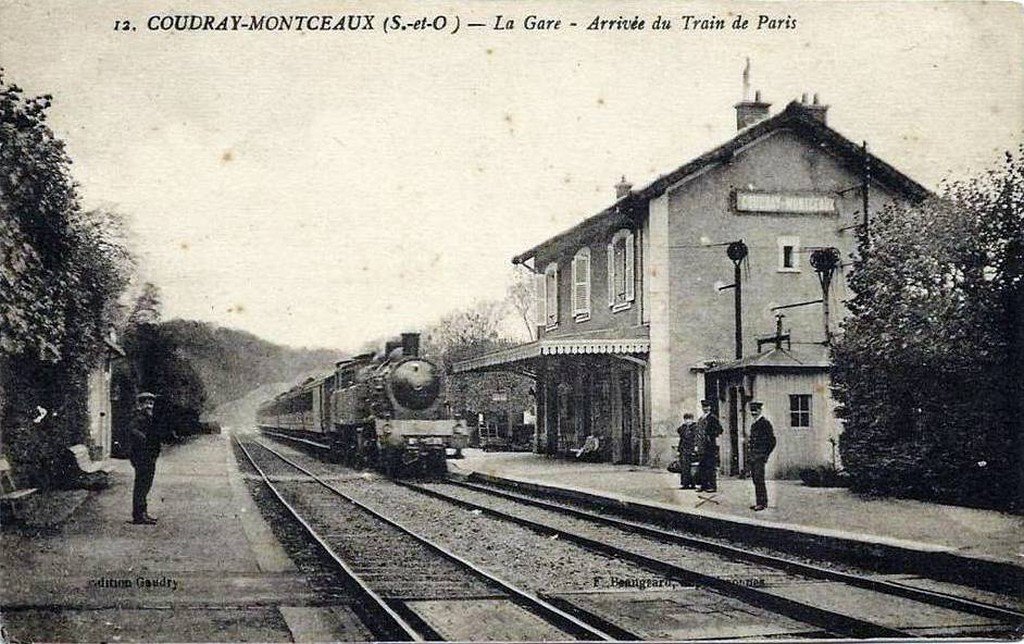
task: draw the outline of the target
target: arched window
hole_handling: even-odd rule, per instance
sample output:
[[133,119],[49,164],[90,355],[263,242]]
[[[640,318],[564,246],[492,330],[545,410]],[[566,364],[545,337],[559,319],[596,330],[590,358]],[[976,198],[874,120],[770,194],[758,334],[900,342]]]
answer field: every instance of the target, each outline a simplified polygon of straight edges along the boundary
[[572,278],[573,284],[572,295],[573,315],[575,321],[580,322],[590,319],[591,313],[591,253],[589,247],[584,247],[577,252],[572,261]]
[[635,239],[632,231],[624,229],[615,233],[608,245],[608,303],[613,312],[626,309],[630,307],[635,298]]

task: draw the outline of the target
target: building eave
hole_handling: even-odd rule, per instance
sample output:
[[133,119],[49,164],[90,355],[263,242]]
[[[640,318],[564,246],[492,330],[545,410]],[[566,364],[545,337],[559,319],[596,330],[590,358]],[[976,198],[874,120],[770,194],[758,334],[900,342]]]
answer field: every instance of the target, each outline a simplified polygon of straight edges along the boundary
[[823,347],[813,352],[800,352],[779,348],[773,348],[764,352],[715,366],[707,370],[707,374],[720,374],[730,372],[748,372],[771,371],[828,371],[831,366]]
[[[610,224],[613,217],[626,212],[635,217],[636,211],[674,186],[711,165],[731,161],[738,151],[777,130],[790,128],[807,137],[841,160],[846,166],[859,173],[863,163],[863,148],[810,114],[808,108],[793,100],[782,112],[743,129],[727,141],[666,174],[660,176],[645,186],[628,194],[594,215],[521,253],[512,258],[512,264],[522,264],[547,247],[575,235],[584,235],[587,228],[598,228]],[[930,190],[878,157],[868,153],[872,180],[905,195],[915,203],[934,195]]]
[[645,337],[595,338],[572,336],[548,338],[499,350],[455,363],[452,370],[455,374],[491,370],[498,367],[515,365],[547,356],[597,354],[609,354],[626,355],[647,354],[650,350],[650,339]]

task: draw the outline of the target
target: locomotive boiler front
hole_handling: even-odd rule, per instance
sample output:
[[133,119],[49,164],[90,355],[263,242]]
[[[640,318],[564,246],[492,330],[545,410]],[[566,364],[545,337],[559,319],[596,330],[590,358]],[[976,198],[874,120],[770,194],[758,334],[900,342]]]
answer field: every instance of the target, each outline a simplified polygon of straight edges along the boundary
[[397,406],[416,411],[422,411],[430,408],[438,399],[441,389],[441,378],[437,368],[433,363],[421,358],[406,358],[391,368],[386,378],[386,385],[389,396]]

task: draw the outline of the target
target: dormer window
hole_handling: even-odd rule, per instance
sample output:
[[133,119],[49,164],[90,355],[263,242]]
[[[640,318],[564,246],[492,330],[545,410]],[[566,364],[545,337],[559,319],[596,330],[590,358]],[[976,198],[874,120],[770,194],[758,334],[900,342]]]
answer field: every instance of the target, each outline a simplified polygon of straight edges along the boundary
[[576,322],[588,321],[591,316],[590,304],[591,290],[591,253],[589,247],[584,247],[573,257],[572,268],[573,288],[572,293],[573,315]]
[[635,298],[635,239],[632,231],[624,229],[616,232],[608,246],[608,303],[613,312],[630,308]]

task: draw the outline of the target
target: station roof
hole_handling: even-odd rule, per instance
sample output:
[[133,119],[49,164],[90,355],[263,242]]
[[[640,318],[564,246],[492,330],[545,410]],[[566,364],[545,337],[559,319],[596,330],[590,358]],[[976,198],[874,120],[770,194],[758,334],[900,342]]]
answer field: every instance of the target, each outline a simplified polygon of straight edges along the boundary
[[741,370],[746,371],[765,371],[782,369],[818,370],[827,369],[831,366],[826,348],[822,345],[802,345],[795,348],[782,348],[774,347],[767,351],[755,355],[747,356],[738,360],[722,364],[708,369],[707,374]]
[[[744,147],[775,131],[784,129],[794,131],[833,155],[847,166],[856,170],[859,175],[863,161],[863,154],[860,146],[819,120],[802,104],[792,100],[783,111],[743,129],[726,142],[659,177],[647,185],[620,198],[607,208],[568,229],[514,257],[511,263],[520,264],[533,257],[546,246],[586,234],[590,231],[616,225],[636,215],[650,200],[658,197],[675,184],[713,165],[729,161]],[[871,180],[906,195],[917,202],[932,194],[928,189],[879,158],[869,153]]]
[[649,354],[650,346],[649,333],[647,327],[634,327],[629,329],[608,329],[599,333],[567,335],[544,338],[540,340],[499,350],[455,363],[452,368],[454,373],[495,370],[547,356],[577,354]]

